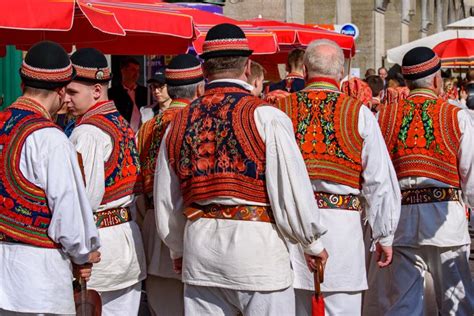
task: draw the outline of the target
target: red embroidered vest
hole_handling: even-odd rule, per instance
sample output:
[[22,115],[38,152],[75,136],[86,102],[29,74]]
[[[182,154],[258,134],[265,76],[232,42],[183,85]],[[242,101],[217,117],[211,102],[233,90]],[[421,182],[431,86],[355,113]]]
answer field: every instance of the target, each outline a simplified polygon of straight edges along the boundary
[[162,139],[169,124],[174,118],[175,114],[191,103],[187,100],[181,99],[176,99],[170,104],[169,108],[158,114],[150,120],[148,121],[140,128],[137,139],[137,145],[140,158],[141,167],[141,171],[143,179],[143,193],[148,194],[153,192],[154,178],[156,163]]
[[105,132],[111,137],[113,147],[112,152],[104,167],[105,177],[105,192],[101,204],[105,204],[135,193],[141,193],[140,164],[133,131],[129,126],[126,120],[120,115],[112,101],[107,101],[98,103],[91,108],[81,117],[77,120],[76,127],[85,124],[93,125]]
[[204,95],[196,100],[189,106],[177,113],[166,141],[170,163],[179,178],[184,199],[186,205],[199,201],[219,197],[233,197],[255,202],[269,203],[265,181],[265,145],[257,131],[254,118],[254,110],[264,102],[237,85],[229,83],[215,83],[208,86]]
[[361,156],[363,140],[358,131],[358,121],[361,104],[360,102],[340,92],[337,87],[337,83],[327,78],[314,78],[305,89],[280,100],[277,107],[287,113],[293,123],[296,139],[306,164],[309,176],[313,180],[325,180],[361,189],[361,177],[362,167]]
[[49,209],[45,191],[31,182],[23,176],[20,169],[21,151],[28,136],[39,129],[52,127],[59,128],[51,120],[49,113],[39,104],[30,98],[21,97],[0,114],[0,237],[0,241],[18,242],[45,248],[60,248],[60,246],[48,237],[48,230],[52,216],[51,210]]
[[423,89],[415,89],[409,94],[408,98],[385,107],[379,113],[379,123],[396,171],[399,179],[411,176],[428,177],[446,183],[455,187],[460,187],[460,180],[458,169],[457,155],[460,143],[460,133],[457,116],[460,109],[437,97],[431,90]]

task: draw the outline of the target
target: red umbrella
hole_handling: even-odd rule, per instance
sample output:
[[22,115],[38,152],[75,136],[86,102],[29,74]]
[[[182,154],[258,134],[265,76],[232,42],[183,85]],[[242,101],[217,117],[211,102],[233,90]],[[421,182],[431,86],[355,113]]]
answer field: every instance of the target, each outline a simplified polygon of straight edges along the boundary
[[78,47],[94,47],[100,49],[105,53],[114,54],[176,54],[186,52],[191,42],[199,33],[194,26],[192,17],[171,9],[172,5],[151,0],[70,0],[58,1],[36,0],[0,1],[0,46],[11,44],[21,49],[26,49],[37,41],[48,39],[59,43],[69,50],[74,44]]
[[316,260],[316,264],[318,265],[318,269],[314,272],[315,294],[312,298],[312,316],[324,316],[325,314],[325,307],[324,300],[320,287],[320,283],[323,283],[324,279],[324,268],[321,261],[320,260]]
[[456,67],[461,66],[474,66],[474,39],[464,38],[457,38],[449,40],[440,43],[433,48],[433,49],[441,59],[443,67],[452,66]]
[[355,45],[354,38],[350,36],[344,35],[331,31],[317,27],[301,24],[276,21],[258,18],[245,21],[253,25],[258,26],[268,31],[274,32],[277,36],[278,42],[281,48],[298,46],[302,46],[304,47],[314,40],[323,39],[328,39],[334,41],[343,49],[344,53],[347,58],[354,56],[355,52]]
[[226,23],[234,24],[240,27],[244,32],[249,42],[250,48],[254,51],[253,55],[258,55],[273,54],[277,53],[279,49],[275,35],[271,32],[258,27],[246,22],[236,20],[217,14],[183,6],[176,5],[176,10],[183,14],[189,15],[193,17],[196,26],[200,34],[193,43],[194,48],[199,54],[202,53],[202,47],[208,30],[217,24]]

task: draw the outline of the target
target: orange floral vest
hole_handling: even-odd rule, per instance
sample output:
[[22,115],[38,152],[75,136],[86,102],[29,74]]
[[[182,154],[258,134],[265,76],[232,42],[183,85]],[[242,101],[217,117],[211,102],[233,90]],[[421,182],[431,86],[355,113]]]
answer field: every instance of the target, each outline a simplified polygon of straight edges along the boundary
[[458,169],[457,155],[460,143],[460,133],[457,116],[459,108],[446,102],[427,89],[414,89],[407,98],[384,108],[380,112],[379,123],[396,171],[399,179],[411,176],[428,177],[446,183],[455,187],[460,187],[460,180]]
[[313,78],[305,89],[278,101],[278,107],[289,115],[293,123],[296,139],[306,164],[309,175],[312,180],[325,180],[360,189],[362,182],[361,178],[362,166],[361,156],[363,140],[358,131],[358,121],[360,108],[362,104],[358,101],[340,92],[335,81],[327,78]]
[[96,104],[77,120],[76,127],[85,124],[94,125],[105,132],[111,137],[113,147],[112,152],[104,167],[105,179],[105,192],[101,204],[105,204],[135,193],[141,193],[142,189],[141,187],[142,183],[140,171],[140,164],[133,131],[129,126],[126,120],[120,115],[112,101],[107,101]]
[[190,104],[189,100],[181,99],[177,99],[172,101],[169,107],[145,123],[140,129],[137,138],[137,145],[140,158],[142,176],[143,178],[143,193],[148,194],[153,192],[154,179],[154,175],[158,154],[162,139],[166,130],[170,123],[174,118],[176,114],[186,106]]

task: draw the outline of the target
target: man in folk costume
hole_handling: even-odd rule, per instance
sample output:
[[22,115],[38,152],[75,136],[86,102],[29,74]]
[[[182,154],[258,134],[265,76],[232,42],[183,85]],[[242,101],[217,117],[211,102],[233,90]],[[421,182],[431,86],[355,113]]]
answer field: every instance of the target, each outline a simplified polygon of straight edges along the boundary
[[86,191],[93,210],[102,243],[102,261],[93,267],[93,276],[87,286],[100,292],[102,300],[102,315],[136,315],[138,311],[141,291],[141,282],[146,276],[145,257],[139,228],[133,219],[135,215],[134,196],[141,189],[136,185],[141,183],[139,176],[139,159],[134,138],[134,133],[125,120],[118,112],[113,102],[107,99],[107,85],[112,76],[105,57],[98,49],[86,48],[77,51],[71,56],[71,60],[78,74],[66,89],[66,101],[72,112],[77,117],[76,126],[70,138],[76,149],[82,156],[84,164]]
[[75,149],[59,127],[53,123],[52,118],[61,107],[66,85],[74,78],[75,72],[68,55],[61,46],[52,42],[39,42],[28,51],[20,70],[24,94],[0,114],[0,259],[0,315],[65,314],[75,314],[75,307],[73,295],[71,261],[81,273],[75,277],[90,278],[90,264],[100,260],[98,233],[94,223],[92,210],[87,199]]
[[247,315],[294,315],[293,274],[284,237],[301,244],[313,269],[317,257],[325,263],[327,255],[320,237],[327,230],[319,224],[319,213],[301,155],[295,142],[290,120],[285,114],[250,94],[253,87],[246,82],[250,69],[248,42],[241,28],[230,24],[221,24],[209,29],[203,48],[203,71],[209,82],[203,95],[177,114],[166,132],[160,149],[154,186],[155,208],[159,235],[169,248],[176,269],[180,270],[182,263],[182,277],[185,284],[184,297],[185,314],[194,315],[230,315],[240,313]]
[[286,69],[288,73],[286,77],[282,81],[269,85],[269,91],[282,90],[291,93],[299,91],[303,89],[305,85],[305,72],[303,62],[304,50],[298,48],[293,50],[289,53],[287,62]]
[[[372,229],[380,268],[390,265],[392,254],[391,247],[400,212],[400,195],[396,175],[376,120],[371,111],[358,100],[348,96],[340,91],[338,87],[344,71],[344,57],[341,48],[334,42],[327,40],[313,41],[308,47],[304,58],[308,76],[307,85],[305,89],[279,101],[278,106],[288,114],[292,121],[296,139],[306,163],[314,192],[313,195],[321,212],[321,223],[328,228],[328,233],[321,237],[330,254],[321,290],[325,296],[326,315],[360,315],[362,294],[367,287],[362,221],[363,211]],[[311,296],[313,292],[313,278],[304,267],[304,260],[302,249],[291,246],[292,260],[295,271],[296,315],[311,315]]]
[[474,146],[474,132],[472,120],[468,112],[446,102],[439,95],[442,89],[441,66],[440,59],[430,48],[418,47],[407,52],[402,61],[402,73],[410,90],[409,96],[396,104],[383,108],[379,117],[380,126],[395,167],[402,192],[402,210],[399,224],[394,238],[394,260],[389,272],[378,271],[386,287],[387,297],[380,297],[380,302],[386,315],[423,315],[423,297],[424,276],[428,272],[432,275],[440,314],[445,315],[473,315],[473,287],[468,260],[470,240],[465,206],[474,206],[474,156],[471,151]]
[[155,216],[153,208],[153,188],[156,162],[161,142],[166,129],[176,114],[204,92],[204,79],[200,61],[195,57],[188,54],[182,54],[173,58],[165,71],[166,83],[172,101],[168,108],[158,114],[152,119],[146,122],[140,129],[138,135],[138,146],[144,183],[144,194],[147,201],[142,230],[144,238],[144,243],[147,260],[147,275],[146,286],[149,306],[153,315],[184,315],[183,296],[183,284],[181,280],[181,275],[174,271],[168,248],[161,240],[157,234]]

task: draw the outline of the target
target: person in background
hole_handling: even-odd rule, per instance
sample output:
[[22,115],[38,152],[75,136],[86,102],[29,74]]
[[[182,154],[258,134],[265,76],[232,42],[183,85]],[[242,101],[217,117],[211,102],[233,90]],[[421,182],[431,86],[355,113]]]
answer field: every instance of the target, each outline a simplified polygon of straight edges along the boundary
[[129,315],[137,315],[141,296],[141,282],[146,276],[146,263],[140,231],[135,221],[135,195],[141,192],[140,164],[135,142],[135,134],[126,121],[120,114],[112,101],[108,99],[107,88],[112,75],[105,56],[98,50],[91,48],[82,48],[72,54],[71,60],[78,74],[67,87],[65,99],[73,115],[77,116],[76,125],[70,137],[77,151],[83,158],[86,192],[94,213],[102,244],[102,261],[93,267],[93,275],[87,287],[97,290],[102,297],[102,316]]
[[367,80],[368,77],[376,75],[376,73],[375,69],[371,68],[367,69],[365,74],[364,77],[365,79],[363,80]]
[[252,91],[252,95],[256,96],[257,97],[261,97],[261,95],[263,91],[263,84],[265,77],[265,70],[262,65],[252,60],[251,63],[251,69],[250,74],[247,79],[247,82],[253,86],[254,88]]
[[140,211],[144,216],[142,231],[147,261],[147,272],[146,287],[149,306],[153,316],[184,315],[183,296],[183,284],[181,280],[181,275],[174,272],[172,261],[170,257],[169,249],[160,239],[157,232],[153,200],[153,189],[156,163],[160,146],[167,127],[173,121],[176,114],[185,108],[195,99],[203,94],[204,88],[204,79],[199,59],[189,54],[183,54],[175,57],[171,60],[166,70],[165,75],[169,93],[173,100],[169,106],[143,125],[140,129],[137,138],[138,148],[144,182],[144,196],[139,198],[146,198],[145,209]]
[[129,123],[131,128],[136,132],[141,124],[141,119],[140,108],[141,108],[147,105],[148,93],[147,88],[137,83],[140,73],[140,63],[134,58],[130,57],[122,60],[120,64],[121,78],[121,83],[109,89],[108,94],[110,100],[114,101],[117,109],[124,119]]
[[289,53],[287,62],[286,69],[288,73],[286,77],[281,81],[270,85],[269,90],[270,92],[276,90],[282,90],[291,93],[298,91],[304,88],[305,84],[305,72],[303,62],[304,50],[300,49],[294,49]]
[[146,106],[140,108],[142,123],[143,124],[155,116],[159,113],[167,109],[171,105],[172,100],[168,93],[165,77],[164,71],[157,71],[147,82],[152,93],[153,98],[154,102]]
[[368,104],[369,107],[374,114],[379,112],[378,111],[380,110],[381,102],[384,86],[383,80],[378,76],[371,76],[366,79],[366,81],[370,88],[372,92],[372,99]]
[[386,68],[384,67],[380,67],[377,72],[379,77],[383,80],[384,85],[384,89],[388,88],[387,87],[388,82],[387,81],[388,73]]
[[76,73],[65,50],[56,43],[45,41],[33,45],[27,53],[20,70],[23,90],[23,95],[0,114],[0,283],[0,316],[75,314],[75,307],[72,283],[74,266],[75,278],[84,278],[87,282],[91,274],[91,264],[100,261],[98,232],[93,217],[93,212],[87,198],[77,154],[72,143],[51,119],[61,107],[66,85],[75,77]]

